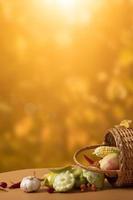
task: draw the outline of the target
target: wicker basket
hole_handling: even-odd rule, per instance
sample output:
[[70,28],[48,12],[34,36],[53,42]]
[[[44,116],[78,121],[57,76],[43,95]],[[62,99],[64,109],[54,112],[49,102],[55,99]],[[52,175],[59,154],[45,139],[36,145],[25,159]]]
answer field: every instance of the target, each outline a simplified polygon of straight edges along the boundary
[[[90,171],[101,173],[104,173],[106,176],[109,182],[114,186],[120,187],[125,186],[133,186],[133,130],[132,128],[118,127],[114,127],[116,128],[109,129],[106,134],[104,139],[104,143],[102,145],[88,146],[82,148],[75,152],[74,156],[74,160],[77,165],[81,167]],[[120,150],[120,154],[119,158],[120,166],[119,170],[105,170],[97,169],[91,166],[86,167],[77,160],[78,155],[85,150],[94,149],[99,146],[115,146],[119,148]]]

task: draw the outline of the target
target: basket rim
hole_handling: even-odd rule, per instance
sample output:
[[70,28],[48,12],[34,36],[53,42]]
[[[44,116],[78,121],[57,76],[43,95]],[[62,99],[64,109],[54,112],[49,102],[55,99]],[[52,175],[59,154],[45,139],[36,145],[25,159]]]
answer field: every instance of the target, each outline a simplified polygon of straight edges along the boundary
[[88,146],[88,145],[81,148],[77,150],[74,154],[73,159],[76,165],[86,170],[94,172],[99,173],[105,174],[109,176],[115,176],[119,174],[120,172],[120,170],[102,170],[94,166],[86,166],[79,162],[77,158],[78,158],[79,154],[87,150],[95,149],[96,148],[102,146],[108,146],[105,144],[96,144],[98,145],[94,145]]

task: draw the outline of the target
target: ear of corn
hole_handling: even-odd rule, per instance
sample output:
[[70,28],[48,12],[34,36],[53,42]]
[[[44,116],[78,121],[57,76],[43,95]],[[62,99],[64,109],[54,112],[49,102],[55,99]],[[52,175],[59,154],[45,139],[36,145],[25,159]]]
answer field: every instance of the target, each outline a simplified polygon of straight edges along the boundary
[[100,146],[102,147],[98,147],[94,150],[93,154],[94,154],[99,157],[102,158],[111,153],[115,153],[119,154],[120,151],[119,148],[115,147],[105,146]]
[[120,124],[120,126],[124,126],[126,128],[130,128],[130,126],[132,122],[132,120],[123,120]]
[[125,127],[126,128],[130,128],[132,123],[132,120],[125,120],[121,121],[122,122],[118,125],[115,125],[116,128]]

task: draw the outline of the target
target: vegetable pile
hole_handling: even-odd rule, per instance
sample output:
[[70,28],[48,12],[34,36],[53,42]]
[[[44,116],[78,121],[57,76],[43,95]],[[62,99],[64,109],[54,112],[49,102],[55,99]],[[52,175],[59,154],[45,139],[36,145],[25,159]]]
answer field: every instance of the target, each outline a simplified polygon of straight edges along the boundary
[[[105,175],[102,173],[89,171],[81,168],[77,166],[73,166],[69,165],[71,166],[67,166],[60,168],[53,168],[49,169],[49,173],[45,174],[43,178],[41,179],[37,178],[35,175],[33,176],[24,177],[21,182],[13,183],[9,186],[4,182],[0,182],[0,190],[4,191],[8,191],[8,189],[12,189],[21,188],[23,191],[28,193],[33,192],[38,192],[41,187],[46,188],[47,192],[51,193],[58,192],[68,192],[75,189],[78,189],[83,192],[86,191],[94,191],[103,189],[104,185]],[[119,149],[115,147],[102,146],[97,148],[96,148],[93,153],[97,156],[98,160],[95,161],[90,158],[86,155],[84,155],[84,157],[89,164],[89,165],[93,166],[94,169],[111,170],[115,170],[119,169],[119,153],[120,153]]]
[[[56,168],[50,169],[50,172],[44,176],[42,184],[43,186],[47,187],[47,191],[50,193],[57,192],[68,192],[74,189],[79,189],[82,191],[94,191],[103,189],[104,185],[105,175],[102,173],[89,171],[81,168],[77,166],[65,166],[67,167],[60,168]],[[94,169],[109,170],[118,170],[119,168],[119,154],[120,152],[118,148],[116,147],[105,146],[101,146],[101,147],[96,148],[93,153],[97,156],[97,160],[95,161],[86,155],[84,155],[84,157],[89,164],[89,165],[93,166]]]
[[96,148],[93,154],[94,154],[100,158],[102,158],[99,162],[99,168],[103,170],[118,170],[119,168],[119,156],[120,150],[116,147],[105,146],[101,146],[101,147]]
[[[62,193],[63,192],[68,192],[75,189],[78,189],[83,192],[86,191],[95,191],[103,189],[104,185],[105,176],[104,173],[94,172],[83,169],[77,166],[73,166],[69,165],[71,166],[67,166],[59,168],[53,168],[49,169],[49,173],[45,174],[43,178],[40,179],[35,176],[36,175],[32,176],[24,177],[21,182],[13,183],[9,186],[4,182],[0,182],[0,190],[4,191],[8,191],[8,189],[13,189],[20,188],[25,192],[29,193],[31,192],[35,192],[39,191],[41,187],[46,188],[47,192],[51,193],[58,192]],[[120,150],[116,147],[103,146],[96,148],[93,153],[98,159],[95,161],[90,158],[86,155],[84,155],[84,157],[89,165],[93,166],[94,169],[111,170],[115,170],[119,169],[119,156]]]
[[[116,181],[117,177],[118,176],[108,177],[106,174],[106,177],[104,173],[108,172],[108,170],[119,170],[120,167],[119,162],[119,158],[120,152],[119,148],[115,147],[107,146],[101,146],[96,148],[92,154],[98,159],[94,160],[84,154],[85,155],[83,155],[88,164],[95,170],[93,171],[89,171],[77,166],[67,166],[59,168],[53,168],[49,169],[49,173],[45,174],[43,178],[37,178],[35,175],[33,176],[24,177],[21,182],[15,183],[14,183],[9,186],[4,182],[0,182],[0,190],[7,191],[9,190],[7,189],[13,189],[20,188],[25,192],[29,193],[30,192],[36,192],[40,190],[40,188],[46,188],[47,192],[52,193],[57,192],[61,193],[64,192],[68,192],[75,189],[78,189],[83,192],[86,191],[95,191],[103,189],[105,180],[105,177],[112,180]],[[124,120],[119,124],[121,125],[116,125],[116,127],[122,127],[129,128],[132,121],[130,120]],[[99,170],[104,170],[102,171]]]
[[104,174],[97,173],[91,172],[88,171],[76,166],[68,166],[66,167],[54,169],[50,169],[50,172],[44,176],[44,180],[42,183],[42,185],[47,187],[48,189],[47,191],[51,193],[52,192],[68,192],[74,189],[79,189],[82,191],[95,191],[103,188],[104,182]]

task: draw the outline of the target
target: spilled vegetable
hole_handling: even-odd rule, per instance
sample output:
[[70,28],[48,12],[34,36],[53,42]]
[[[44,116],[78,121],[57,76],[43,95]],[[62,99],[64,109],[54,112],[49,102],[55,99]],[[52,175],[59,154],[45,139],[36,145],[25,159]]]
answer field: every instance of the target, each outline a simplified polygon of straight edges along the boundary
[[20,188],[20,183],[22,182],[16,182],[18,183],[14,183],[7,188],[11,189],[15,189]]
[[[81,168],[77,166],[69,166],[69,168],[67,167],[65,167],[50,171],[48,174],[45,174],[44,179],[43,183],[41,184],[45,187],[47,187],[47,191],[50,193],[59,192],[69,192],[72,190],[78,189],[82,192],[87,191],[94,191],[102,189],[104,185],[104,175],[102,174],[92,172],[88,172],[88,171]],[[96,162],[89,159],[89,164],[90,162],[93,164]],[[85,158],[86,158],[88,159],[89,158],[85,156]]]

